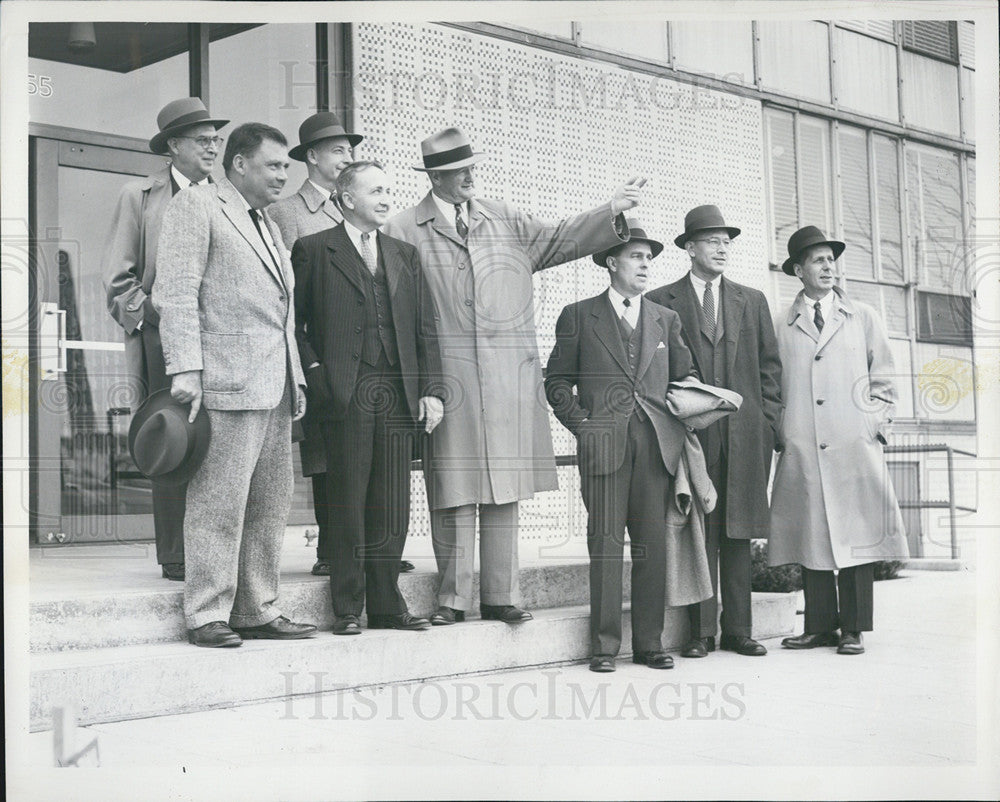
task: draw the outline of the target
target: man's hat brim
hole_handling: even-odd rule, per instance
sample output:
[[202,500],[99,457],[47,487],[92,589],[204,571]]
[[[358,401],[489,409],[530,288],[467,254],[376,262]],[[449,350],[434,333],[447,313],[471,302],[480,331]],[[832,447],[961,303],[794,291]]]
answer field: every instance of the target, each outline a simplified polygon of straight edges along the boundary
[[438,166],[428,167],[421,165],[414,165],[411,169],[422,172],[443,171],[448,171],[460,169],[477,163],[488,158],[488,154],[479,152],[474,153],[470,156],[451,163],[446,163]]
[[313,147],[323,140],[334,138],[343,138],[348,140],[350,147],[354,148],[364,140],[364,135],[344,132],[342,129],[326,129],[318,131],[306,142],[301,143],[290,149],[288,154],[290,158],[302,162],[306,162],[306,154],[309,148]]
[[650,246],[652,258],[656,258],[664,249],[663,243],[652,239],[643,235],[644,236],[630,236],[629,239],[616,245],[611,248],[593,254],[592,258],[595,263],[602,267],[606,267],[606,261],[607,257],[624,246],[634,242],[645,242]]
[[684,233],[675,238],[674,243],[678,248],[685,249],[687,242],[700,232],[714,230],[726,230],[732,240],[741,235],[741,229],[735,227],[720,225],[713,225],[696,229]]
[[[177,468],[165,473],[147,477],[156,484],[167,485],[175,485],[187,483],[199,468],[207,452],[211,435],[211,428],[207,410],[202,406],[194,422],[186,424],[189,430],[189,437],[194,437],[194,444],[184,461]],[[185,423],[190,412],[190,405],[181,403],[172,398],[169,387],[151,394],[142,404],[133,416],[129,427],[128,440],[129,453],[137,464],[134,455],[136,437],[145,422],[157,412],[172,407],[181,412]]]
[[204,125],[213,125],[216,131],[228,124],[230,120],[211,118],[203,119],[171,126],[156,134],[149,142],[149,148],[152,153],[159,155],[168,155],[167,141],[171,138],[180,134],[185,130]]

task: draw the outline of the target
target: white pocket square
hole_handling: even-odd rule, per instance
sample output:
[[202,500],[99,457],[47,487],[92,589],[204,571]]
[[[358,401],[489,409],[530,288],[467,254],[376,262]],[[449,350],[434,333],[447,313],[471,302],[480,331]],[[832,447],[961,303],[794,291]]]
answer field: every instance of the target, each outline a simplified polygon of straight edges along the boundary
[[661,349],[666,347],[666,346],[663,342],[659,342],[657,346],[657,349]]

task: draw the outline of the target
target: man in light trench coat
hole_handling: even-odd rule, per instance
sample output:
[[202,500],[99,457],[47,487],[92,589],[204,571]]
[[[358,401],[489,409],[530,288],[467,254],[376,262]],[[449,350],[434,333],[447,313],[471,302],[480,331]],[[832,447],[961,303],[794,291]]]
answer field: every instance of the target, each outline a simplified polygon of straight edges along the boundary
[[435,308],[445,387],[445,419],[427,440],[424,468],[434,547],[439,573],[438,609],[430,619],[436,625],[454,624],[472,607],[473,565],[477,511],[479,516],[482,618],[514,623],[530,620],[530,613],[518,608],[517,502],[557,486],[554,457],[536,342],[532,275],[537,271],[580,258],[628,240],[628,228],[621,213],[636,206],[644,180],[636,178],[618,189],[610,202],[548,226],[502,201],[475,198],[475,165],[487,155],[474,152],[466,135],[457,128],[448,128],[422,141],[423,164],[413,168],[429,175],[432,189],[419,204],[397,215],[384,227],[387,234],[417,246]]
[[908,556],[902,518],[882,452],[896,396],[892,380],[893,366],[889,344],[883,325],[872,308],[847,297],[836,284],[836,260],[845,249],[844,243],[826,238],[816,226],[807,226],[791,236],[783,272],[798,276],[804,286],[785,314],[777,319],[776,332],[782,364],[783,415],[779,435],[779,456],[772,494],[769,564],[801,564],[805,599],[805,634],[784,639],[781,645],[794,650],[836,645],[839,654],[854,655],[864,653],[861,631],[872,631],[874,562]]

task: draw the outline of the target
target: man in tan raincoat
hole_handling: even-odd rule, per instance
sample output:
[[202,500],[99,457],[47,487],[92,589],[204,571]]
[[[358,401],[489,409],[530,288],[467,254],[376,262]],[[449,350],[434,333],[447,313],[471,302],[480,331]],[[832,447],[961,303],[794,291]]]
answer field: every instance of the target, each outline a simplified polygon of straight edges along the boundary
[[903,523],[882,451],[896,396],[889,343],[883,325],[872,308],[847,297],[836,285],[835,261],[845,249],[844,243],[826,238],[818,228],[809,225],[791,236],[783,272],[800,277],[803,287],[787,312],[775,322],[781,364],[784,410],[780,428],[779,457],[772,494],[769,562],[773,565],[799,563],[802,567],[805,602],[805,634],[783,640],[782,645],[793,650],[836,645],[840,654],[862,654],[862,631],[872,631],[874,562],[908,556]]
[[487,156],[474,152],[467,137],[458,128],[448,128],[422,141],[423,164],[414,168],[427,173],[433,187],[420,203],[396,216],[385,226],[385,233],[413,244],[418,250],[434,305],[442,359],[445,405],[444,421],[429,438],[423,457],[434,547],[439,573],[438,611],[430,619],[437,625],[456,623],[472,605],[473,566],[477,512],[479,518],[482,617],[516,623],[531,619],[531,614],[518,608],[517,503],[538,491],[557,489],[555,464],[536,341],[532,276],[537,271],[580,258],[627,240],[628,228],[621,213],[637,205],[643,180],[635,179],[617,190],[611,202],[551,225],[540,222],[502,201],[475,198],[475,165]]

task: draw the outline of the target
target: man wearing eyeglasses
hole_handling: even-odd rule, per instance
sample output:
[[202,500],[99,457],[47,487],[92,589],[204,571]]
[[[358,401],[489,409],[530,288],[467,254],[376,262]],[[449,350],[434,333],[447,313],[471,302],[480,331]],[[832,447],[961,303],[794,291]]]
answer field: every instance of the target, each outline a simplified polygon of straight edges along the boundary
[[690,639],[680,654],[686,657],[704,657],[715,649],[720,588],[722,608],[720,648],[749,656],[766,655],[766,648],[751,638],[751,538],[767,538],[769,521],[767,486],[781,408],[780,391],[781,367],[771,316],[765,296],[759,291],[724,278],[734,240],[741,229],[727,226],[718,207],[706,204],[687,212],[684,232],[673,240],[690,258],[690,272],[678,281],[647,293],[646,299],[674,310],[680,316],[684,341],[704,382],[738,392],[744,399],[739,411],[698,431],[712,483],[719,494],[716,508],[706,516],[706,547],[713,589],[712,598],[689,606]]
[[[125,184],[113,216],[104,257],[104,279],[109,312],[124,330],[127,369],[133,385],[131,407],[134,413],[145,396],[171,385],[166,375],[159,329],[159,316],[149,300],[156,271],[157,246],[162,218],[170,198],[191,185],[208,183],[223,140],[216,132],[230,121],[211,117],[200,98],[192,97],[172,101],[161,110],[157,118],[159,132],[150,140],[149,147],[153,153],[169,157],[169,163],[161,170],[146,178]],[[154,483],[152,489],[153,512],[157,557],[163,578],[180,581],[185,578],[183,537],[186,485],[166,487]]]

